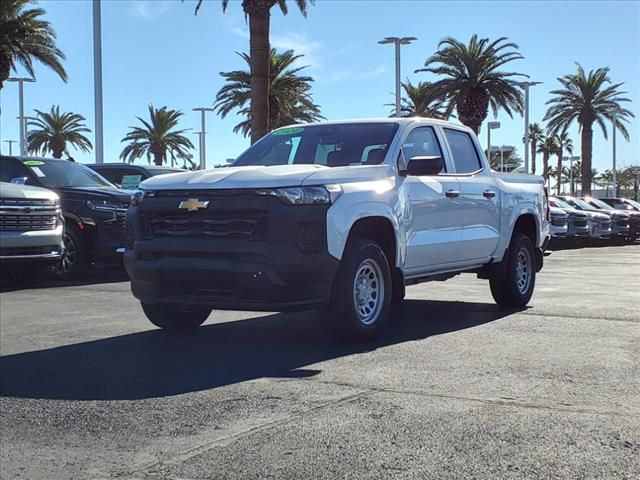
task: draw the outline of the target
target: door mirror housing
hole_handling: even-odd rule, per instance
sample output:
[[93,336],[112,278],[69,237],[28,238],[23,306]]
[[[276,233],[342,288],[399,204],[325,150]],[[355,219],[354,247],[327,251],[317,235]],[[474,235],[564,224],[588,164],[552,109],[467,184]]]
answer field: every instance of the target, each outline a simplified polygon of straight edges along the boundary
[[418,176],[433,175],[438,175],[442,170],[444,165],[442,156],[415,156],[410,159],[405,172],[406,175]]

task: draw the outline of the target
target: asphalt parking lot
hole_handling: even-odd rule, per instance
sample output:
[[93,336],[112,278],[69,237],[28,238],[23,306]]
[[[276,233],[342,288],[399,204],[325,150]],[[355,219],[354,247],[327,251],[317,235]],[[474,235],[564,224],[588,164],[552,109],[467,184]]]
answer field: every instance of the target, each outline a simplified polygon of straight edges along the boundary
[[107,282],[0,292],[0,440],[0,478],[5,479],[108,479],[393,478],[438,479],[483,478],[640,479],[640,245],[561,251],[547,258],[530,307],[521,311],[500,310],[493,304],[487,283],[469,275],[408,288],[408,300],[394,312],[394,327],[375,345],[350,346],[336,343],[313,314],[279,314],[216,312],[196,334],[172,337],[150,326],[125,282],[118,275]]

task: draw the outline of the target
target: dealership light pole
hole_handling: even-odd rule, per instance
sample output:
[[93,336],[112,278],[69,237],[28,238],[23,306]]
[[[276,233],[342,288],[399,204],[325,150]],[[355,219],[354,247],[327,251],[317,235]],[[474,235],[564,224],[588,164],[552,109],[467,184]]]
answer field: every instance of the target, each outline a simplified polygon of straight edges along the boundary
[[491,156],[491,148],[490,133],[492,129],[497,129],[501,126],[500,122],[496,121],[492,121],[487,123],[487,161],[490,162]]
[[94,62],[94,98],[95,120],[95,147],[96,163],[101,164],[104,162],[103,151],[103,106],[102,83],[102,59],[101,36],[101,0],[93,0],[93,44],[94,54],[93,58]]
[[205,116],[205,112],[211,112],[216,111],[212,108],[208,107],[200,107],[196,108],[193,108],[193,111],[200,111],[201,115],[201,121],[200,144],[200,165],[199,170],[206,170],[206,137]]
[[24,93],[23,86],[24,82],[35,82],[35,79],[31,78],[23,77],[13,77],[6,80],[12,82],[17,82],[19,86],[19,126],[20,130],[19,133],[19,137],[20,155],[26,155],[26,119],[24,115]]
[[401,108],[401,78],[400,55],[400,46],[409,44],[418,39],[415,37],[386,37],[377,43],[382,44],[395,44],[395,102],[396,106],[395,113],[396,118],[400,116]]
[[537,85],[543,82],[523,82],[520,84],[524,90],[524,118],[525,122],[524,126],[525,130],[524,135],[524,161],[525,173],[529,173],[529,87]]
[[4,142],[9,144],[9,156],[12,156],[12,144],[15,143],[19,143],[15,140],[4,140]]
[[616,129],[617,131],[616,119],[614,116],[612,119],[612,164],[613,168],[612,175],[612,181],[613,191],[614,197],[617,197],[617,182],[616,159]]

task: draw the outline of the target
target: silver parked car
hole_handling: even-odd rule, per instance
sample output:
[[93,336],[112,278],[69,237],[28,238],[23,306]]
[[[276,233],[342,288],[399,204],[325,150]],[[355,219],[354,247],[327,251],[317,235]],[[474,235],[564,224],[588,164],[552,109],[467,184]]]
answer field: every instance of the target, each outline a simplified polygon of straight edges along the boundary
[[568,218],[569,216],[563,209],[551,206],[550,209],[550,231],[552,244],[557,244],[567,238],[568,230]]
[[63,252],[63,235],[64,223],[57,194],[43,188],[0,182],[0,261],[4,269],[14,271],[20,275],[28,278],[32,276],[35,271],[42,266],[59,262]]
[[560,198],[579,210],[596,213],[600,215],[604,215],[608,217],[611,231],[608,236],[602,236],[598,238],[610,238],[612,237],[620,239],[628,238],[629,232],[629,216],[626,212],[609,211],[596,208],[580,198],[565,196],[561,196]]
[[592,230],[591,221],[589,212],[584,212],[576,209],[564,201],[554,197],[550,197],[549,202],[550,206],[561,209],[568,215],[568,225],[567,238],[571,241],[575,242],[581,239],[586,239],[590,238]]

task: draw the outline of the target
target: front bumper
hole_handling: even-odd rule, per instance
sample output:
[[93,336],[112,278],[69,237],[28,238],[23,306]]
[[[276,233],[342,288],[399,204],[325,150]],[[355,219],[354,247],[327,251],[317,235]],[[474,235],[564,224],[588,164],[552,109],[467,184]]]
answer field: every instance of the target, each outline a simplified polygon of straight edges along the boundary
[[62,241],[63,227],[61,222],[54,230],[12,231],[4,231],[0,232],[0,259],[3,263],[12,262],[26,262],[30,261],[46,263],[53,263],[61,258],[63,249]]
[[[258,311],[292,311],[321,307],[328,303],[339,261],[329,254],[326,247],[326,206],[287,206],[280,204],[279,199],[260,199],[268,213],[268,225],[258,240],[246,238],[202,238],[197,235],[174,236],[163,234],[149,235],[148,216],[158,212],[148,207],[131,207],[127,215],[127,247],[123,258],[134,296],[145,303],[202,306],[214,309],[224,309]],[[320,225],[321,244],[313,252],[304,252],[297,242],[301,228],[311,224]],[[183,218],[197,218],[198,212],[191,217],[185,212]]]

